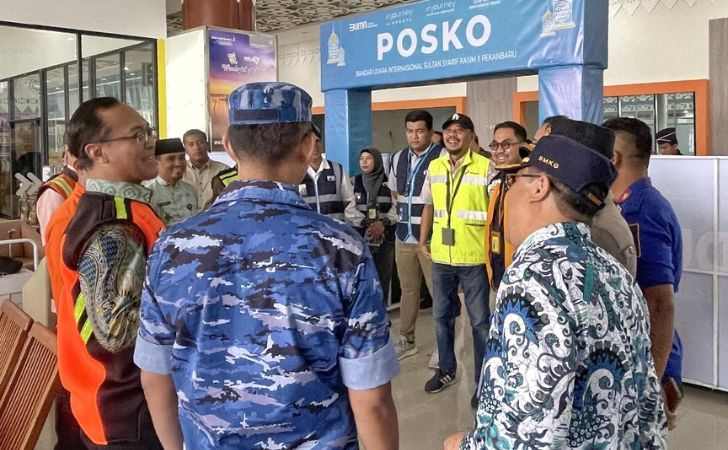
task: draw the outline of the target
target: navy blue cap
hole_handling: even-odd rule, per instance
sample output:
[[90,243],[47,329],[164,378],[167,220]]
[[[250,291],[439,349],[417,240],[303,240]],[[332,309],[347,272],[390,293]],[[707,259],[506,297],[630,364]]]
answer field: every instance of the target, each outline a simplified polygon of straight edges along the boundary
[[533,167],[545,173],[566,186],[575,193],[581,195],[599,209],[603,206],[609,190],[617,175],[616,171],[610,160],[597,152],[567,137],[556,135],[551,135],[540,139],[527,161],[524,161],[523,167]]
[[256,125],[280,123],[299,123],[312,122],[312,99],[306,91],[290,83],[274,82],[247,83],[239,87],[232,92],[228,99],[229,111],[229,125]]
[[168,139],[161,139],[156,141],[155,148],[155,155],[158,156],[166,154],[183,153],[185,152],[185,148],[182,142],[179,138],[172,138]]
[[556,117],[551,122],[551,135],[558,135],[565,136],[574,140],[599,153],[609,159],[613,159],[615,135],[613,131],[607,128],[587,122],[575,120],[563,117]]
[[459,124],[462,128],[467,129],[474,131],[474,125],[471,119],[467,115],[459,113],[455,113],[443,124],[442,129],[444,130],[448,128],[451,124],[455,123]]

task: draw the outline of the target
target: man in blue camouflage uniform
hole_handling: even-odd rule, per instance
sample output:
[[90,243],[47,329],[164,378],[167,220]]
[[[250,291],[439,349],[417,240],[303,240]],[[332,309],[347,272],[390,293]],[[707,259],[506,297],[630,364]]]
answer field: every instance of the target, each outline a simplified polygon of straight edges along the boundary
[[240,180],[230,184],[208,210],[168,230],[155,245],[148,267],[135,360],[140,367],[155,426],[167,450],[181,448],[182,435],[187,449],[357,449],[359,440],[369,449],[396,449],[398,445],[397,419],[389,381],[399,372],[398,361],[389,337],[389,324],[373,259],[364,240],[347,225],[312,211],[299,195],[297,186],[303,178],[315,145],[311,122],[311,98],[304,90],[286,83],[253,83],[238,88],[230,97],[230,127],[224,141],[227,152],[237,163]]

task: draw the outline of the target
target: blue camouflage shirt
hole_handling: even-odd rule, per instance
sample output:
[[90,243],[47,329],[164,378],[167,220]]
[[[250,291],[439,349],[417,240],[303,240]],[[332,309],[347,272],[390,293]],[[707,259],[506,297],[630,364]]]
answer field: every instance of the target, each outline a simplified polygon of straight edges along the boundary
[[349,226],[313,212],[298,195],[296,187],[261,181],[233,182],[207,211],[168,229],[156,244],[150,257],[142,301],[140,328],[134,360],[145,371],[172,375],[179,399],[179,416],[186,446],[191,449],[358,449],[356,428],[346,389],[371,389],[388,383],[400,370],[389,336],[389,323],[374,263],[365,242]]

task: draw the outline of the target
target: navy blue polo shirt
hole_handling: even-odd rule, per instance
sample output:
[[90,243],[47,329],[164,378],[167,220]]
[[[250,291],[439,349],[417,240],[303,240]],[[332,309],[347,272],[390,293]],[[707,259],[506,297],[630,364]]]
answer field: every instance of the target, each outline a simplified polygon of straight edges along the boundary
[[[667,283],[673,285],[674,291],[678,291],[682,273],[682,236],[679,221],[669,201],[653,186],[649,177],[645,177],[632,184],[620,203],[623,216],[633,232],[638,253],[636,281],[642,290]],[[665,375],[681,381],[682,349],[680,338],[675,331],[673,338],[673,348],[669,358]]]

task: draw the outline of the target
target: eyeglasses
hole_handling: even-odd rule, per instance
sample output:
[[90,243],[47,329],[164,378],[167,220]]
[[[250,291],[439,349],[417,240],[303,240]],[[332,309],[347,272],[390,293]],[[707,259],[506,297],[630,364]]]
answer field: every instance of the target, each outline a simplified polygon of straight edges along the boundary
[[519,177],[526,178],[538,178],[542,175],[532,174],[507,174],[505,180],[506,185],[507,189],[510,189],[515,183]]
[[158,139],[157,131],[154,128],[149,127],[138,131],[132,135],[113,138],[103,140],[99,140],[98,143],[107,143],[125,140],[129,140],[133,139],[137,141],[137,143],[141,144],[145,147],[150,147],[154,145]]
[[501,143],[494,141],[490,143],[489,148],[494,152],[498,151],[499,148],[505,151],[514,146],[519,145],[519,144],[520,143],[516,142],[505,141]]

